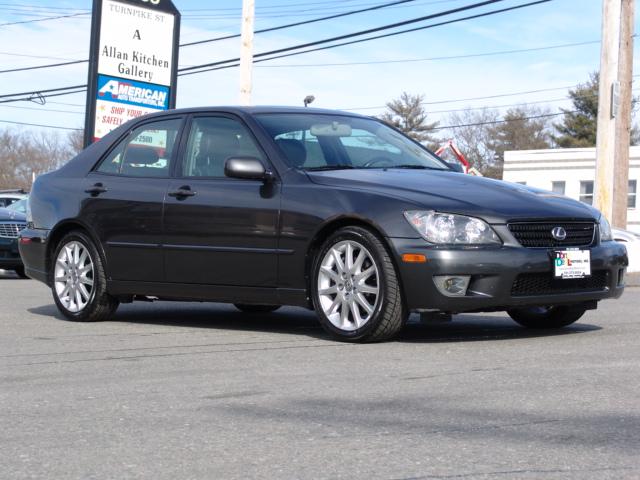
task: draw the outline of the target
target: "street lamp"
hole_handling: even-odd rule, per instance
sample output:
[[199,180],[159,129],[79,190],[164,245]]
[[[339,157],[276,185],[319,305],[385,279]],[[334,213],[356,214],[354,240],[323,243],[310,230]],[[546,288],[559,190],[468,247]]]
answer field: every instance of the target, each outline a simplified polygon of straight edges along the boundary
[[311,95],[309,95],[305,97],[303,101],[304,103],[305,108],[315,100],[315,96]]

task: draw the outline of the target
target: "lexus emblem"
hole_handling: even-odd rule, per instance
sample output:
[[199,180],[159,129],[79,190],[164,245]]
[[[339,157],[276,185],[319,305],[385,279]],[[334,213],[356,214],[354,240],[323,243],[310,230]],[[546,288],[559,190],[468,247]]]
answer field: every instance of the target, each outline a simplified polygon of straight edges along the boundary
[[566,240],[567,234],[566,230],[562,227],[556,227],[552,229],[551,233],[554,239],[560,241]]

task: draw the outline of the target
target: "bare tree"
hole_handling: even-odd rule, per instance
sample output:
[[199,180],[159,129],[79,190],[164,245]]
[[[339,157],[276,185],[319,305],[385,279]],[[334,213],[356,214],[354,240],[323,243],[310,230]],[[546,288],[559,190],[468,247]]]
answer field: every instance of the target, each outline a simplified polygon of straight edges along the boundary
[[430,134],[439,122],[428,123],[427,119],[427,113],[422,104],[425,95],[412,95],[404,91],[399,98],[391,101],[386,104],[388,111],[381,115],[380,119],[398,129],[415,140],[429,147],[433,147],[437,140]]
[[33,177],[57,168],[73,155],[68,143],[55,133],[37,133],[23,132],[7,129],[0,132],[0,188],[30,188]]
[[73,130],[68,134],[67,138],[68,144],[70,151],[74,156],[81,152],[84,148],[84,130]]
[[504,159],[504,152],[511,150],[523,150],[546,149],[551,147],[551,127],[548,116],[549,110],[545,107],[541,108],[535,106],[523,105],[507,110],[500,123],[488,125],[489,135],[493,138],[490,147],[495,153],[496,164],[494,168],[498,168],[501,178]]
[[497,164],[494,137],[489,127],[499,120],[499,111],[486,108],[481,110],[468,109],[461,112],[456,112],[448,116],[446,124],[451,126],[447,131],[450,137],[465,156],[472,166],[479,170],[483,175],[495,178],[500,178],[500,168]]

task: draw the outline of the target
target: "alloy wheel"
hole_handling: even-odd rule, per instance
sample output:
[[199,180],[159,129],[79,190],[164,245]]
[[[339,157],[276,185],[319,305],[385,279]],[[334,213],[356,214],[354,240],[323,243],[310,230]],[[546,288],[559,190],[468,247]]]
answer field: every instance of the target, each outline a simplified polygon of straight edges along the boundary
[[371,319],[380,300],[380,281],[378,268],[370,252],[361,244],[352,240],[347,240],[336,243],[328,250],[321,262],[317,283],[319,303],[324,313],[331,323],[337,328],[344,331],[354,331],[364,326]]
[[69,312],[76,313],[81,312],[91,300],[94,290],[94,264],[88,249],[84,244],[74,240],[64,245],[60,250],[56,259],[54,274],[54,283],[55,291],[59,301]]

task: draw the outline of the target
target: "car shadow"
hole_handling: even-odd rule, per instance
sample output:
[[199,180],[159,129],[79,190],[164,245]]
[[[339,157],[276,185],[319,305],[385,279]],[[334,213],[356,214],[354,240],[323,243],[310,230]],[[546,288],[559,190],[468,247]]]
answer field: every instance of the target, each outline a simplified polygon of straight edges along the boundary
[[[301,308],[286,307],[273,313],[249,314],[238,311],[233,306],[225,304],[159,302],[155,303],[138,303],[121,305],[110,322],[219,330],[245,331],[297,335],[327,340],[332,338],[320,327],[314,312]],[[578,323],[562,329],[533,330],[524,328],[516,324],[505,314],[474,314],[456,315],[451,323],[421,323],[418,315],[411,315],[407,325],[393,341],[403,343],[429,343],[513,340],[585,333],[601,330],[602,327],[586,323]],[[62,321],[69,321],[59,313],[54,304],[27,309],[30,313],[57,318]]]

